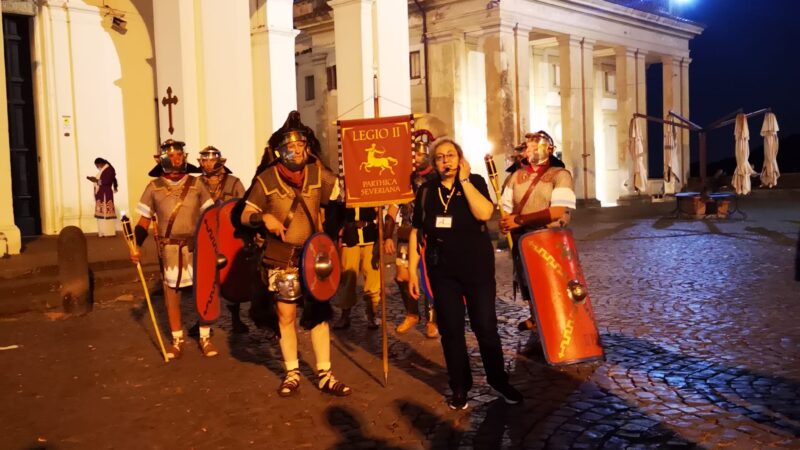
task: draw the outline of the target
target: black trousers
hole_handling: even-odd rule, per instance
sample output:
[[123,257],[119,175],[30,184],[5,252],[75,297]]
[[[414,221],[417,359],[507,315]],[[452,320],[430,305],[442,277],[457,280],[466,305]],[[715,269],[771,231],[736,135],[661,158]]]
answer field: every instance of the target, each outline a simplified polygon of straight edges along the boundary
[[469,315],[471,327],[476,336],[488,383],[493,386],[503,386],[508,383],[508,376],[505,370],[502,348],[497,328],[497,320],[495,304],[496,298],[496,283],[493,277],[482,276],[477,279],[455,274],[449,274],[444,271],[432,271],[429,276],[434,299],[434,305],[449,378],[449,385],[455,395],[467,394],[473,383],[465,337],[465,297],[467,311]]

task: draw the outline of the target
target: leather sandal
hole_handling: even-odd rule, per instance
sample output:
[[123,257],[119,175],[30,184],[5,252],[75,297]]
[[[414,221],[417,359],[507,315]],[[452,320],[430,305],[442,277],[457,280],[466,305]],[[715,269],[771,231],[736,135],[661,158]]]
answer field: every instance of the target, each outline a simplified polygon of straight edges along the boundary
[[282,397],[288,397],[292,395],[299,389],[300,383],[300,373],[299,369],[294,369],[289,371],[288,371],[286,376],[280,386],[278,390],[278,394]]
[[341,397],[350,395],[352,391],[348,386],[334,378],[331,371],[319,371],[318,386],[321,391],[330,394]]

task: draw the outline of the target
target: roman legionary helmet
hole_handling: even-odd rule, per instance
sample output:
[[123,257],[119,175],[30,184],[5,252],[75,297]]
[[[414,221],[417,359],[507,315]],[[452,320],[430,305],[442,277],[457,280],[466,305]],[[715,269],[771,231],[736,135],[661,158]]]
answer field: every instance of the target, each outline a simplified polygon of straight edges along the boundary
[[548,143],[550,148],[555,149],[555,145],[553,139],[549,134],[543,130],[540,130],[534,133],[529,133],[525,134],[526,142],[531,140],[538,139],[545,139]]
[[429,154],[430,145],[435,139],[433,135],[430,131],[424,129],[414,130],[413,137],[414,156],[422,156],[422,161],[416,169],[421,170],[429,166],[430,164],[430,152]]
[[[184,150],[185,142],[168,139],[160,145],[159,152],[153,156],[158,164],[149,172],[149,176],[156,177],[166,174],[197,173],[201,171],[197,167],[187,163],[187,155]],[[175,164],[174,165],[170,156],[174,156],[179,152],[182,157],[182,162]]]
[[[538,140],[543,139],[547,141],[550,149],[554,151],[556,147],[553,139],[548,133],[543,130],[538,130],[540,131],[526,133],[525,140],[515,147],[512,156],[513,162],[511,166],[506,169],[506,172],[513,173],[521,164],[530,165],[524,155],[527,148],[527,143],[532,140]],[[549,164],[554,167],[565,167],[563,163],[551,153],[549,157]]]
[[[302,123],[299,112],[293,110],[289,114],[283,126],[271,135],[268,142],[268,150],[290,170],[299,170],[303,168],[306,163],[314,161],[320,155],[321,145],[319,141],[315,136],[313,130]],[[306,143],[306,160],[300,164],[294,163],[291,152],[287,152],[287,145],[292,142],[299,142],[299,140]]]
[[[225,165],[227,160],[221,156],[221,151],[214,147],[209,145],[200,151],[198,161],[200,164],[204,175],[208,176],[219,175],[224,171],[226,173],[232,173]],[[201,162],[209,160],[214,160],[214,167],[208,172]]]

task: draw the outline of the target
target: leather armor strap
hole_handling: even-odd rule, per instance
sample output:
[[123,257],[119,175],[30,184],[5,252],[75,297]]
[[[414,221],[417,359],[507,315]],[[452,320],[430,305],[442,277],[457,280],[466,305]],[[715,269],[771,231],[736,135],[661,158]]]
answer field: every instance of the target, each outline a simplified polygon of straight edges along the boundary
[[168,239],[170,235],[179,210],[183,203],[189,191],[194,184],[196,180],[196,178],[190,175],[186,175],[190,178],[186,182],[181,193],[178,201],[171,212],[163,238]]
[[521,211],[527,202],[535,187],[539,181],[546,172],[545,171],[538,174],[532,179],[531,183],[525,193],[520,202],[514,206],[511,215],[518,215]]
[[300,202],[300,195],[295,195],[286,217],[283,223],[284,228],[288,229],[288,228],[292,221],[294,217],[297,208]]
[[315,231],[320,231],[316,221],[305,202],[302,198],[302,193],[299,188],[292,187],[295,194],[295,200],[297,200],[299,204],[302,208],[308,219],[310,224],[311,224]]

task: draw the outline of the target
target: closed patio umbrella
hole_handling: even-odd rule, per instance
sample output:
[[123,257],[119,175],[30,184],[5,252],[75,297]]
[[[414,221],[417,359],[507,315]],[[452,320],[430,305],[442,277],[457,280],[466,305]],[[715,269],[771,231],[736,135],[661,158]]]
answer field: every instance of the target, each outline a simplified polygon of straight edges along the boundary
[[629,149],[632,165],[632,179],[628,184],[633,186],[638,192],[645,192],[647,185],[647,170],[644,161],[644,147],[642,139],[642,132],[636,117],[631,120],[629,135]]
[[777,185],[777,181],[780,176],[777,160],[777,155],[779,147],[779,142],[777,134],[779,130],[778,122],[774,113],[768,112],[765,116],[761,131],[761,135],[764,139],[764,164],[760,176],[761,182],[761,186],[765,186],[771,188]]
[[[664,125],[664,152],[663,156],[664,176],[664,181],[666,186],[670,186],[672,192],[675,192],[675,184],[680,181],[680,165],[678,157],[680,150],[676,135],[676,127],[668,123]],[[664,119],[669,122],[669,116]]]
[[732,183],[735,190],[738,195],[747,195],[751,190],[751,182],[750,177],[756,174],[753,168],[749,162],[749,130],[745,114],[741,113],[736,116],[734,135],[736,139],[735,148],[735,154],[737,165],[733,176]]

